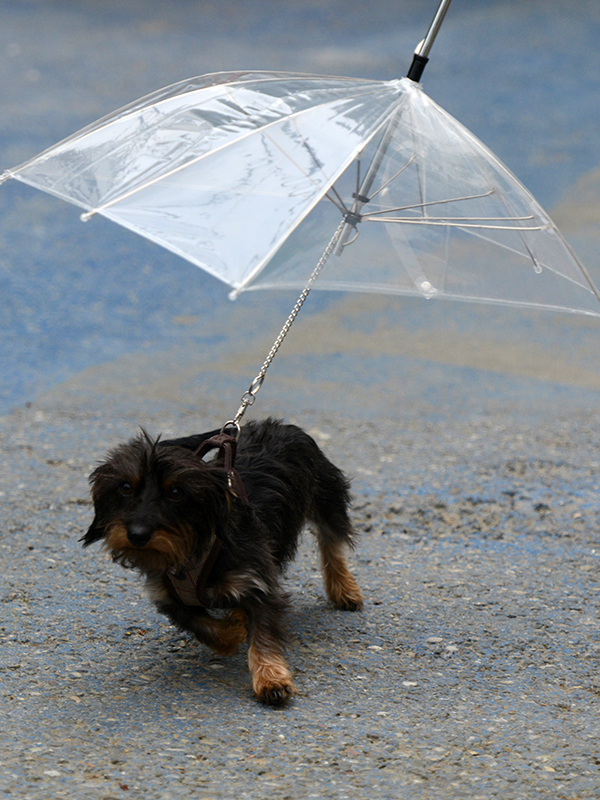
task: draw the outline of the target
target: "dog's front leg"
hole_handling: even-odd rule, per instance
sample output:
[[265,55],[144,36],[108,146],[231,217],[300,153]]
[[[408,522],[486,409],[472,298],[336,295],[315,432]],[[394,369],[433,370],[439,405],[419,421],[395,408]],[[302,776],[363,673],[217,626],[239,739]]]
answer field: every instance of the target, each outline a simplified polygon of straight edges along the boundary
[[251,636],[248,652],[248,663],[252,678],[252,685],[254,693],[258,699],[269,705],[282,705],[295,693],[295,689],[290,671],[284,658],[280,644],[276,641],[265,630],[254,630]]
[[268,705],[284,705],[295,692],[292,676],[283,654],[284,633],[281,622],[287,606],[286,598],[282,595],[270,597],[245,609],[248,616],[249,630],[248,664],[251,675],[253,691],[257,698]]
[[259,700],[270,705],[283,705],[295,692],[291,674],[283,655],[283,645],[285,641],[285,632],[283,623],[289,604],[286,596],[279,585],[277,569],[266,557],[259,569],[255,564],[242,569],[226,572],[219,583],[209,589],[210,595],[214,598],[228,601],[236,605],[245,614],[249,639],[248,663],[252,678],[253,691]]

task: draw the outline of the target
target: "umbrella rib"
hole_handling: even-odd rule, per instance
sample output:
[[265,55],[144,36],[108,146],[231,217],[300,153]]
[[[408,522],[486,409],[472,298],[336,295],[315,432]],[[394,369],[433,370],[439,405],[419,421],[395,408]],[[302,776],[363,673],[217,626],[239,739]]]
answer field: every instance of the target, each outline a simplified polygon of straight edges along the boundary
[[[423,218],[427,217],[426,184],[426,174],[425,163],[418,160],[417,159],[415,167],[420,201],[421,214]],[[416,138],[416,127],[414,123],[414,119],[411,119],[411,135],[413,146],[413,153],[417,153]]]
[[[324,196],[343,214],[347,213],[348,210],[342,198],[334,185],[330,186],[337,200],[330,196],[328,191]],[[301,139],[303,144],[315,164],[327,181],[327,177],[323,172],[320,164],[312,149],[299,130],[296,127],[296,132]],[[318,185],[293,159],[292,161],[299,171],[303,173],[308,180]],[[287,158],[291,160],[289,155],[275,142],[271,139],[272,143],[276,146],[278,146],[280,150]]]
[[[316,189],[321,190],[322,186],[307,172],[301,166],[287,151],[274,139],[267,133],[264,134],[269,140],[298,170],[308,180],[314,185]],[[344,215],[348,213],[348,209],[333,183],[329,189],[333,191],[338,202],[327,192],[324,196]],[[326,182],[330,179],[323,171],[321,165],[312,150],[310,146],[300,131],[296,127],[296,132],[310,156]]]
[[341,201],[339,202],[334,198],[328,192],[323,196],[329,201],[339,210],[342,215],[345,215],[348,211],[348,210],[338,192],[336,190],[335,193],[336,197]]
[[408,205],[376,211],[363,215],[365,217],[370,217],[381,214],[386,214],[392,212],[415,209],[421,209],[425,206],[439,205],[468,200],[479,199],[490,196],[495,191],[493,188],[484,193],[473,195],[456,197],[440,200]]
[[[16,168],[5,171],[0,177],[0,183],[10,177],[14,178],[28,166],[54,151],[58,148],[66,146],[74,141],[81,141],[106,126],[117,120],[121,121],[133,118],[141,111],[147,109],[148,105],[139,106],[141,101],[148,102],[154,95],[161,95],[160,99],[151,107],[160,111],[161,106],[177,97],[189,97],[207,90],[207,86],[197,86],[187,92],[172,94],[165,94],[168,90],[176,88],[181,85],[192,83],[196,78],[188,80],[177,82],[126,105],[102,117],[52,146],[43,151],[35,157],[24,162]],[[252,80],[246,81],[242,79],[231,82],[223,93],[231,96],[231,88],[238,89],[269,82],[281,76],[313,80],[322,76],[316,76],[306,73],[291,73],[284,71],[265,73],[257,73]],[[357,87],[357,95],[368,94],[373,83],[382,83],[358,78],[345,78],[344,81]],[[230,74],[226,72],[217,72],[203,77],[223,75]],[[249,75],[254,73],[242,71],[241,75]],[[332,75],[332,80],[341,80]],[[339,91],[343,91],[341,86],[337,86]],[[212,88],[216,88],[219,84],[214,84]],[[159,123],[153,127],[158,127]]]
[[361,160],[362,152],[358,155],[357,160],[356,180],[355,189],[355,193],[354,197],[358,200],[360,195],[360,174]]
[[[526,253],[516,248],[479,233],[475,230],[470,229],[467,233],[472,236],[486,242],[512,253],[527,260],[530,259],[529,253]],[[547,269],[552,269],[544,264]],[[523,230],[521,227],[519,230]]]
[[[415,158],[415,154],[413,153],[407,163],[391,177],[384,183],[370,196],[369,201],[371,201],[375,197],[393,181],[405,170],[406,170]],[[451,202],[449,201],[437,201],[440,202]]]
[[[522,241],[525,248],[533,265],[534,271],[539,274],[542,270],[542,266],[532,251],[525,237],[521,236]],[[501,195],[502,202],[509,213],[511,213],[512,209],[511,205],[503,195]]]
[[[390,111],[382,118],[377,126],[373,126],[374,129],[367,141],[363,141],[360,148],[356,148],[348,158],[344,166],[339,168],[337,174],[331,183],[330,189],[333,184],[364,148],[390,120],[390,117],[397,112],[395,106],[393,111]],[[281,245],[280,240],[271,250],[237,286],[232,294],[233,298],[237,297],[241,291],[243,291],[253,279],[262,269]],[[343,248],[344,244],[343,242],[345,230],[348,228],[347,216],[349,212],[341,208],[337,208],[343,213],[342,226],[342,233],[335,238],[335,248]],[[305,217],[327,193],[328,189],[321,186],[319,195],[305,212],[304,216],[298,220],[297,226]],[[326,197],[337,207],[337,205],[330,196]],[[400,103],[400,99],[396,99],[396,105]],[[289,154],[285,153],[286,157],[290,158]]]
[[[453,218],[425,218],[421,219],[392,217],[378,217],[374,218],[366,217],[367,220],[373,222],[398,223],[412,225],[420,225],[444,227],[466,228],[474,228],[492,230],[531,231],[538,231],[547,229],[549,225],[529,226],[523,226],[515,225],[511,226],[489,225],[470,223],[464,223],[449,221]],[[521,218],[514,218],[517,220]]]
[[[555,226],[552,224],[545,227],[554,231],[577,264],[582,273],[587,285],[580,283],[571,276],[566,275],[562,272],[558,271],[550,265],[544,262],[536,262],[543,268],[566,280],[574,285],[586,288],[589,291],[600,301],[600,296],[585,266],[580,262]],[[508,251],[525,259],[531,262],[531,256],[528,247],[526,253],[515,248],[485,236],[475,231],[466,231],[470,235]]]
[[[478,140],[470,130],[461,127],[464,136],[472,142],[478,150],[486,154],[499,172],[512,177],[504,164],[499,160],[497,156]],[[600,295],[588,271],[575,255],[558,230],[550,222],[550,227],[554,227],[558,236],[574,260],[581,271],[588,285],[587,287],[600,302]],[[439,107],[438,108],[441,115],[454,128],[458,124],[447,111]],[[528,190],[517,181],[517,183],[525,194],[535,203],[535,201]],[[478,234],[473,231],[472,235],[478,236]],[[517,228],[520,230],[528,230],[525,228]],[[529,251],[527,256],[531,258]],[[573,279],[569,279],[574,283]],[[558,306],[555,308],[562,308]],[[525,244],[528,251],[529,249]]]
[[[356,229],[356,222],[360,221],[360,211],[368,200],[368,196],[387,150],[391,143],[395,131],[399,123],[402,110],[403,102],[398,101],[396,109],[388,118],[382,137],[370,162],[353,205],[351,214],[356,219],[350,220],[350,213],[345,214],[345,225],[336,247],[336,254],[340,256],[348,242],[351,227]],[[352,242],[356,240],[357,236],[353,236]]]
[[[534,215],[528,215],[530,216],[512,217],[499,216],[495,217],[480,217],[472,216],[468,217],[456,216],[446,216],[428,217],[427,220],[438,221],[458,222],[463,221],[466,223],[474,221],[478,222],[483,221],[508,221],[512,222],[521,221],[528,221],[536,219]],[[369,215],[364,215],[363,219],[370,221],[377,221],[383,219],[389,220],[422,222],[421,218],[413,217],[404,217],[374,218]],[[397,209],[390,209],[391,212]]]

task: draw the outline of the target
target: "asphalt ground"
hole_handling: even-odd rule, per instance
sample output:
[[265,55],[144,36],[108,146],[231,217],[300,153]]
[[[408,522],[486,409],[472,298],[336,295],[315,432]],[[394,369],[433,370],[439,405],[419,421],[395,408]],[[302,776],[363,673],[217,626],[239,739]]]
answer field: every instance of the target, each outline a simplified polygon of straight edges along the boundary
[[[361,537],[351,564],[366,597],[365,610],[353,615],[332,610],[324,598],[310,536],[286,580],[293,598],[288,655],[299,693],[282,711],[260,707],[251,696],[244,654],[219,659],[154,613],[134,575],[112,564],[98,547],[84,552],[77,542],[92,518],[86,476],[105,450],[145,426],[152,432],[179,435],[214,427],[232,415],[295,298],[257,293],[231,304],[216,280],[101,220],[82,227],[75,210],[18,185],[0,188],[1,373],[0,462],[0,703],[0,793],[20,800],[144,798],[435,798],[462,799],[596,798],[600,792],[598,741],[598,526],[600,369],[597,320],[568,315],[377,297],[312,295],[270,371],[251,416],[275,414],[304,426],[353,480],[353,519]],[[124,102],[186,76],[239,66],[389,77],[403,72],[432,15],[420,3],[198,3],[1,3],[1,166],[12,166]],[[427,69],[425,89],[496,151],[551,213],[596,278],[600,203],[597,137],[600,11],[595,3],[479,3],[454,1]]]

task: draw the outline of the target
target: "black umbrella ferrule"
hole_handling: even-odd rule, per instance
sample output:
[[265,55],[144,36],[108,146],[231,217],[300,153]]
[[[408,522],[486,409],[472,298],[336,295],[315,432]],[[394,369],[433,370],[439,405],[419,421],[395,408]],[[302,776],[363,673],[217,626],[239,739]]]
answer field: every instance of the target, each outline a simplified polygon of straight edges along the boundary
[[356,228],[359,223],[363,220],[361,215],[355,212],[351,211],[347,211],[343,218],[345,222],[352,227]]
[[367,204],[370,200],[370,198],[366,196],[359,193],[352,193],[352,198],[357,200],[362,204]]
[[411,80],[419,83],[425,67],[428,62],[429,58],[416,53],[415,52],[412,63],[406,77]]

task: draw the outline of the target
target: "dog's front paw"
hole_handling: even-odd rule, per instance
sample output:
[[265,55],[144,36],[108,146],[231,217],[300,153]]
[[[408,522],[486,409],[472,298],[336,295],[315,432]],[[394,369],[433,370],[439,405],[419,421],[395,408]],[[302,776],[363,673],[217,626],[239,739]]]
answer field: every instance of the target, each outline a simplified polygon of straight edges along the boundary
[[267,705],[278,706],[284,705],[292,697],[295,692],[295,688],[290,677],[289,681],[282,683],[267,683],[253,687],[255,694],[260,701]]
[[252,677],[252,685],[255,696],[262,702],[268,705],[279,706],[283,705],[292,697],[295,692],[291,674],[281,653],[270,650],[266,651],[259,649],[253,641],[249,646],[248,661]]

